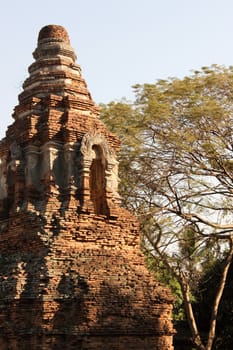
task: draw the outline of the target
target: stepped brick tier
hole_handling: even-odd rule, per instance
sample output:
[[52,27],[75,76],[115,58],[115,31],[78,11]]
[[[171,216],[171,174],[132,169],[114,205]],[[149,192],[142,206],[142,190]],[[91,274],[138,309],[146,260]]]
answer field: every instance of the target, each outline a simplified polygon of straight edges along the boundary
[[121,207],[118,191],[118,166],[117,155],[120,145],[119,139],[105,128],[98,116],[98,109],[91,97],[76,61],[76,54],[70,45],[69,36],[62,26],[50,25],[41,29],[38,39],[38,45],[33,55],[35,60],[29,68],[29,76],[25,81],[13,114],[14,122],[7,128],[6,137],[0,142],[0,350],[52,350],[50,349],[109,350],[138,350],[149,349],[172,350],[172,337],[174,332],[171,319],[172,297],[169,291],[154,280],[146,268],[140,248],[140,236],[138,224],[133,215]]

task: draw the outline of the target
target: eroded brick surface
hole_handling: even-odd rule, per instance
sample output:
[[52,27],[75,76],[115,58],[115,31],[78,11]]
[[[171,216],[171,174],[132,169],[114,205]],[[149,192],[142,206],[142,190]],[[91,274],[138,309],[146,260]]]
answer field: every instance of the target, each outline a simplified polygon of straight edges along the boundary
[[8,129],[0,147],[0,349],[32,349],[133,350],[171,350],[173,330],[171,319],[172,297],[169,290],[155,282],[145,267],[140,248],[140,235],[137,222],[133,216],[121,207],[117,188],[118,182],[118,168],[117,155],[120,145],[118,138],[107,130],[98,117],[98,110],[81,75],[81,69],[75,62],[76,56],[70,45],[67,31],[59,26],[47,26],[40,31],[37,49],[34,53],[35,62],[29,67],[29,76],[23,84],[23,89],[13,115],[15,121]]

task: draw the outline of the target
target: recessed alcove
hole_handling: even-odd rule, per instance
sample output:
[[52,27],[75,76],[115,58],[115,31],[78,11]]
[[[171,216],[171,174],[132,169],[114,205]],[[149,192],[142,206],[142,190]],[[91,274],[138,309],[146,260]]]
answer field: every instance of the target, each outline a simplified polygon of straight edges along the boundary
[[92,162],[90,168],[90,198],[93,203],[94,208],[94,212],[98,215],[107,215],[106,190],[106,181],[105,176],[106,164],[106,160],[103,153],[102,147],[99,145],[93,145],[92,147],[94,158],[93,156]]

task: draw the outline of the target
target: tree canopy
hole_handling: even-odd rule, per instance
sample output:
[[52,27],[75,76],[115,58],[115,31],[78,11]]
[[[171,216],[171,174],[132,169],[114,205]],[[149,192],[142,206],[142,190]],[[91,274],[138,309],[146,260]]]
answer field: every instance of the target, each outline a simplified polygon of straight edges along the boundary
[[[233,225],[232,215],[233,203],[233,69],[214,65],[194,72],[188,77],[182,79],[172,78],[158,81],[154,84],[134,85],[135,102],[123,101],[101,106],[101,117],[110,128],[121,137],[123,146],[120,161],[121,193],[124,205],[135,212],[140,220],[144,236],[144,247],[155,259],[159,259],[180,284],[188,320],[196,348],[210,350],[213,345],[219,304],[225,284],[227,273],[232,259]],[[203,274],[203,267],[210,259],[223,259],[221,275],[212,308],[207,342],[203,341],[197,328],[192,308],[192,294],[198,287],[198,282]]]

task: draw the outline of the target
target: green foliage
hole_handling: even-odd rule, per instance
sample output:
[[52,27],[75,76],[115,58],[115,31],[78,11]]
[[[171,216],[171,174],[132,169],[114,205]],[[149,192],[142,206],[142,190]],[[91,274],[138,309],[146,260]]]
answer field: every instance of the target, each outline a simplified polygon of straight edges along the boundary
[[[194,72],[189,76],[182,79],[172,78],[157,81],[153,84],[134,85],[135,101],[112,102],[101,106],[101,117],[110,129],[122,139],[122,150],[120,154],[120,190],[124,205],[138,216],[144,236],[144,242],[156,265],[157,277],[172,288],[175,294],[179,297],[179,289],[176,284],[182,286],[182,297],[188,296],[187,304],[194,301],[193,297],[208,266],[218,260],[222,260],[230,254],[233,231],[232,215],[233,203],[233,68],[214,65]],[[196,346],[203,349],[198,339]],[[177,305],[181,306],[180,300]]]
[[147,253],[145,253],[145,260],[148,268],[155,276],[156,280],[160,282],[166,286],[169,287],[173,294],[174,298],[173,315],[173,319],[176,321],[184,320],[185,318],[183,303],[182,293],[180,285],[176,278],[171,274],[161,260],[157,259],[156,257],[151,254]]
[[184,258],[184,259],[191,260],[194,253],[197,248],[197,233],[194,226],[195,225],[189,225],[184,227],[180,233],[179,247],[180,251]]
[[[179,232],[180,238],[183,227],[195,226],[196,235],[195,248],[192,254],[199,256],[202,248],[215,234],[219,238],[224,236],[222,223],[228,224],[232,209],[233,175],[233,109],[232,105],[233,91],[233,69],[214,65],[195,72],[190,76],[182,79],[172,78],[158,81],[154,84],[134,85],[135,97],[135,102],[123,101],[101,106],[101,117],[110,129],[121,137],[123,147],[120,156],[120,175],[121,181],[120,190],[126,206],[138,213],[141,223],[151,215],[157,223],[157,233],[163,229],[163,237],[167,237],[173,244]],[[152,238],[155,242],[159,235],[155,234]]]

